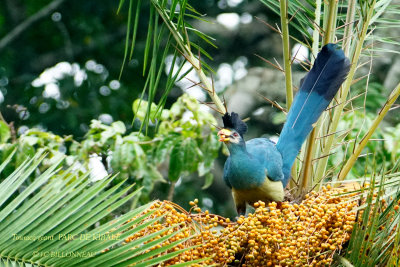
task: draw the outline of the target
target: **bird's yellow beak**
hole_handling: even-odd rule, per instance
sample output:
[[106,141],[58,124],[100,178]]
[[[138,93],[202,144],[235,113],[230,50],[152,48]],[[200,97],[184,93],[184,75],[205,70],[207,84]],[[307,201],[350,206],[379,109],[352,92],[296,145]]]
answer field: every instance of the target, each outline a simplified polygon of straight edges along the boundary
[[229,136],[231,135],[231,131],[227,129],[223,129],[218,132],[218,136],[220,137],[219,141],[221,142],[225,142],[225,143],[230,141]]

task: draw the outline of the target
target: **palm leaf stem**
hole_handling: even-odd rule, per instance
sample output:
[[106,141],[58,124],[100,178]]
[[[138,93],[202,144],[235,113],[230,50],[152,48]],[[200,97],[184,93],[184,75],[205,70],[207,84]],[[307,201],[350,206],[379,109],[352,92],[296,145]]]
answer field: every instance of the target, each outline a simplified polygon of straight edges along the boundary
[[312,44],[312,50],[311,63],[314,63],[314,61],[319,50],[319,40],[320,30],[319,25],[320,27],[321,8],[321,0],[316,0],[315,16],[314,23],[313,37]]
[[[289,22],[288,17],[288,4],[289,4],[287,0],[280,0],[280,7],[281,29],[281,33],[283,49],[284,69],[285,80],[286,96],[286,102],[287,110],[289,110],[292,104],[293,100],[293,93],[292,74],[291,65],[290,42],[290,36],[288,26]],[[293,166],[291,171],[293,180],[297,180],[297,161]],[[291,183],[291,188],[293,185]]]
[[302,167],[301,173],[300,175],[301,187],[298,193],[302,195],[308,193],[308,189],[313,186],[310,184],[311,179],[311,172],[312,158],[315,153],[315,144],[313,141],[315,138],[315,132],[316,134],[315,127],[311,132],[308,138],[308,141],[306,147],[306,152],[304,158],[304,163]]
[[291,63],[290,46],[289,41],[290,39],[288,25],[289,21],[288,20],[288,4],[287,0],[280,0],[280,7],[281,27],[281,31],[283,47],[284,67],[285,75],[286,97],[286,101],[287,109],[289,110],[291,105],[293,101],[293,93]]
[[199,59],[194,56],[191,50],[190,43],[188,39],[185,26],[183,29],[187,38],[183,38],[182,35],[176,27],[172,22],[170,17],[168,13],[163,9],[158,4],[157,0],[151,0],[152,3],[168,28],[178,45],[181,50],[182,54],[185,58],[194,68],[202,84],[202,88],[207,92],[212,100],[216,106],[218,111],[223,114],[227,111],[223,103],[216,93],[215,89],[210,81],[207,77],[202,68],[200,58]]
[[346,56],[348,56],[350,52],[351,37],[353,30],[355,18],[356,2],[358,1],[354,0],[349,0],[347,9],[346,22],[344,31],[343,44],[343,49]]
[[[355,10],[355,6],[356,0],[350,0],[348,9],[351,10],[350,7],[351,5],[353,11],[347,13],[345,31],[344,39],[344,43],[347,42],[348,51],[344,53],[347,55],[349,54],[350,44],[351,39],[349,38],[352,33],[353,25],[352,21],[354,20]],[[319,119],[317,125],[315,129],[321,130],[321,127],[324,126],[323,131],[328,133],[329,125],[329,121],[327,121],[323,124],[321,119]],[[331,42],[333,38],[334,34],[330,34],[331,30],[327,24],[325,35],[324,43]],[[321,182],[324,176],[319,175],[317,169],[315,178],[316,190],[319,190],[322,184]],[[330,12],[337,12],[337,4],[335,8],[331,3],[329,7],[329,14],[328,25],[330,20],[334,17],[336,21],[336,16]],[[323,142],[322,140],[318,143],[319,147],[318,151],[320,151],[323,146]],[[314,51],[314,42],[313,45],[313,54],[316,55],[318,51],[318,45],[317,47],[317,51]],[[314,141],[315,140],[307,140],[307,142]],[[334,0],[330,2],[335,2]],[[324,155],[323,153],[320,154]],[[314,58],[311,59],[314,60]],[[325,173],[325,168],[324,171]]]
[[[334,141],[335,135],[331,134],[338,130],[337,129],[341,115],[343,111],[350,88],[353,79],[357,68],[357,64],[360,57],[365,39],[368,33],[368,26],[374,12],[375,1],[373,1],[371,6],[368,10],[368,12],[363,18],[362,22],[361,29],[358,36],[359,38],[358,42],[355,45],[353,56],[351,62],[352,62],[350,70],[347,78],[340,92],[339,101],[340,104],[335,108],[332,120],[327,138],[321,154],[325,155],[329,154],[332,147]],[[316,178],[319,182],[324,176],[328,160],[328,157],[326,157],[321,159],[318,163],[316,173]]]
[[324,45],[330,43],[334,39],[335,33],[336,24],[337,10],[337,0],[330,0],[329,3],[329,13],[327,22],[324,35]]
[[341,170],[338,177],[339,180],[344,180],[346,176],[354,164],[371,137],[379,125],[396,100],[400,94],[400,82],[393,91],[380,111],[368,131],[362,139],[357,147],[346,163]]
[[[322,126],[321,117],[314,128],[311,132],[307,139],[306,145],[306,149],[304,155],[302,169],[300,174],[301,188],[299,193],[301,194],[305,193],[310,186],[313,187],[310,183],[312,175],[312,163],[313,155],[315,155],[316,149],[316,142],[317,134]],[[312,45],[312,51],[313,55],[317,55],[319,48],[319,22],[320,16],[321,2],[316,3],[315,17],[314,26],[313,37],[314,38]],[[331,12],[336,12],[337,7],[336,5],[336,9],[332,9],[330,2],[329,18],[336,16]],[[329,37],[325,33],[324,38],[325,41],[327,44],[326,39],[329,43]],[[315,59],[312,55],[311,62],[313,63]],[[334,28],[333,31],[332,37],[334,34]]]

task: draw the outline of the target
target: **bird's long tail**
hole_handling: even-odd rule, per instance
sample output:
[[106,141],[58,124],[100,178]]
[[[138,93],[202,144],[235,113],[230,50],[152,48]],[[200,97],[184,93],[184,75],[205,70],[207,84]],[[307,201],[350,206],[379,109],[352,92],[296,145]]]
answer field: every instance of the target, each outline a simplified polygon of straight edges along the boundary
[[346,78],[350,68],[350,62],[345,56],[342,50],[338,49],[335,44],[326,44],[318,54],[314,64],[312,68],[306,76],[302,79],[299,91],[295,97],[288,114],[287,119],[276,146],[283,159],[283,172],[284,176],[283,185],[286,186],[290,177],[290,172],[295,159],[299,152],[304,141],[314,126],[321,114],[327,107]]

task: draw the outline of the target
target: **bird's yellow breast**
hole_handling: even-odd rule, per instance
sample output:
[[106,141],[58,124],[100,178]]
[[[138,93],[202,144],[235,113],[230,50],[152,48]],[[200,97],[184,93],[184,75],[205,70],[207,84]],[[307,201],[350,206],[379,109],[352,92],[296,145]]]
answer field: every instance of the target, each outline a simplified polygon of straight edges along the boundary
[[266,203],[273,201],[280,202],[284,200],[284,190],[283,185],[281,181],[272,181],[266,178],[264,183],[260,186],[256,188],[248,189],[243,189],[243,190],[232,188],[233,198],[234,196],[235,203],[241,203],[245,202],[251,205],[256,202],[260,200]]

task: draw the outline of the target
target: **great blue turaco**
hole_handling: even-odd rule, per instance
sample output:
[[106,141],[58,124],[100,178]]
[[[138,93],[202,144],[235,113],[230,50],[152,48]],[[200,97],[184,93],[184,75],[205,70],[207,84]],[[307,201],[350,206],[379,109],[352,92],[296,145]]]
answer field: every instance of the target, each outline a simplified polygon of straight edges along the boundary
[[300,88],[287,115],[287,119],[276,144],[267,138],[255,138],[245,142],[243,137],[247,130],[247,126],[235,112],[227,113],[222,117],[224,126],[218,133],[221,142],[225,143],[229,149],[230,155],[225,162],[223,174],[224,181],[231,188],[238,215],[244,215],[246,210],[246,203],[251,205],[260,200],[266,202],[274,201],[281,202],[284,198],[284,190],[290,179],[291,168],[306,138],[313,128],[321,114],[327,107],[346,78],[350,68],[350,62],[336,45],[331,43],[324,46],[317,56],[312,68],[300,82]]

